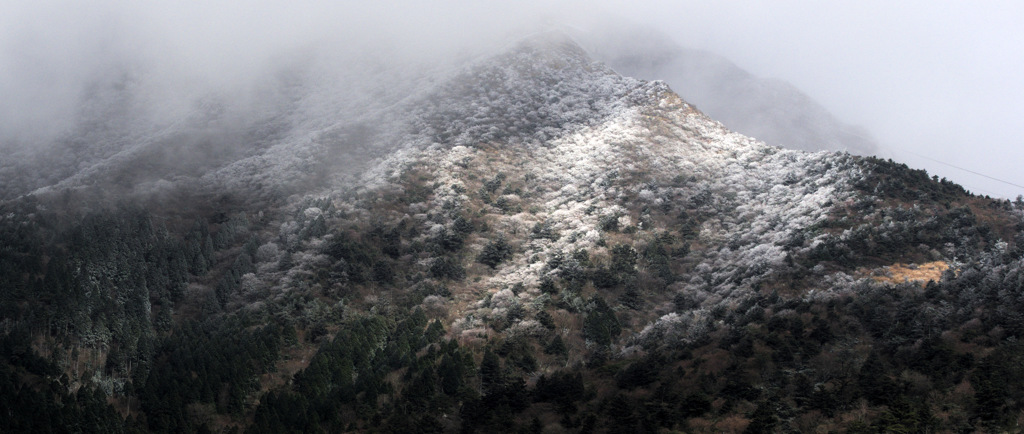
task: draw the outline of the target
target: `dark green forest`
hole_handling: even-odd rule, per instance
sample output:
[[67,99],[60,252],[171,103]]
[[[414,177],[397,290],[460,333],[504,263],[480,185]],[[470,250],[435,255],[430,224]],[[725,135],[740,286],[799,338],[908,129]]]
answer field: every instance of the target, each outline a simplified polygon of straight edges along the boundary
[[[651,221],[669,222],[656,230],[602,225],[610,255],[601,259],[584,250],[549,257],[543,267],[558,271],[540,282],[541,303],[511,306],[485,322],[488,331],[455,335],[450,320],[424,300],[446,297],[511,258],[518,246],[504,237],[490,237],[478,254],[468,255],[469,239],[495,231],[468,205],[447,207],[439,217],[450,221],[445,229],[426,238],[406,219],[392,224],[346,216],[293,214],[302,224],[288,240],[270,230],[272,218],[236,210],[188,218],[124,204],[102,209],[53,212],[50,205],[30,196],[3,204],[0,226],[0,304],[3,332],[0,347],[0,432],[655,432],[692,431],[799,432],[821,427],[840,432],[962,432],[1013,430],[1024,414],[1024,267],[1020,204],[972,196],[956,185],[888,161],[867,159],[856,162],[871,172],[855,185],[864,199],[837,208],[827,222],[794,239],[788,260],[737,304],[699,310],[706,320],[673,330],[670,320],[638,334],[637,320],[659,300],[667,300],[677,318],[698,310],[698,299],[667,289],[696,271],[687,268],[701,248],[693,228],[706,218],[697,200],[646,210]],[[832,297],[807,295],[822,286],[822,269],[847,272],[897,261],[912,263],[936,259],[932,250],[957,260],[936,281],[891,283],[865,278],[832,282]],[[324,260],[309,263],[289,282],[295,289],[267,299],[247,284],[254,272],[282,273],[297,267],[298,252],[317,237],[329,239],[311,248]],[[522,236],[539,239],[561,236],[540,222]],[[485,198],[509,181],[494,177],[476,193]],[[802,239],[823,234],[823,241],[801,251]],[[651,241],[638,250],[627,240],[647,234]],[[283,252],[268,256],[267,241],[278,241]],[[528,319],[535,328],[509,328]],[[434,258],[428,265],[417,265],[419,257]],[[331,211],[331,202],[319,201],[320,209]]]

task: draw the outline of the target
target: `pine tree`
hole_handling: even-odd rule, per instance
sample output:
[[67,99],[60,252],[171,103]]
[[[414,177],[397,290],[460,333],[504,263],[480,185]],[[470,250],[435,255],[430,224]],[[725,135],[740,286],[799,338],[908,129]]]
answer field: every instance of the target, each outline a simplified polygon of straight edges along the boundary
[[594,296],[590,301],[591,306],[584,321],[583,330],[582,330],[584,338],[603,346],[610,345],[613,339],[621,333],[621,326],[614,312],[600,296]]

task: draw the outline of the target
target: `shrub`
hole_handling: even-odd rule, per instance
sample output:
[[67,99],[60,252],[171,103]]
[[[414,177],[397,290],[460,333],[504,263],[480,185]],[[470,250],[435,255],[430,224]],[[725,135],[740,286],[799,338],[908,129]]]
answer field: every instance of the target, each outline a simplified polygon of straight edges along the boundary
[[465,269],[459,261],[454,259],[444,257],[436,259],[430,267],[430,275],[439,279],[445,279],[460,280],[465,277]]
[[511,247],[503,237],[499,237],[499,238],[487,244],[478,257],[477,261],[494,268],[502,262],[511,257],[512,253]]

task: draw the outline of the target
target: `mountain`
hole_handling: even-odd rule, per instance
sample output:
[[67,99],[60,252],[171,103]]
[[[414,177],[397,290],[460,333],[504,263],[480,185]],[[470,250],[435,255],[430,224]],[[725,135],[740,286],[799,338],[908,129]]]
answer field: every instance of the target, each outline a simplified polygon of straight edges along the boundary
[[878,152],[878,145],[864,128],[847,124],[837,119],[817,102],[790,84],[781,80],[756,77],[728,60],[711,52],[683,47],[656,31],[638,26],[612,25],[612,31],[592,32],[579,31],[580,37],[597,58],[622,74],[648,80],[665,80],[688,101],[695,104],[703,111],[733,130],[777,146],[808,151],[844,151],[862,155],[872,155]]
[[246,107],[229,98],[196,104],[176,121],[136,122],[137,113],[95,114],[104,126],[78,149],[66,141],[51,146],[82,150],[50,174],[41,160],[16,163],[34,178],[0,205],[0,315],[5,330],[0,348],[2,430],[329,432],[511,432],[742,431],[1009,429],[1021,412],[1021,307],[1024,205],[971,196],[958,186],[894,162],[839,153],[782,149],[734,132],[687,103],[664,82],[629,78],[598,62],[564,33],[542,33],[484,55],[427,66],[364,63],[345,71],[346,82],[329,73],[339,62],[304,56],[259,88],[271,97]]

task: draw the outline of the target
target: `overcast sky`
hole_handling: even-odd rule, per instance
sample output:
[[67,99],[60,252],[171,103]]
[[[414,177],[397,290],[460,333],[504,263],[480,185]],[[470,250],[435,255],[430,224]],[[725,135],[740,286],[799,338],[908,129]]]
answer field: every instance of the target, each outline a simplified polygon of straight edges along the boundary
[[672,35],[680,44],[716,52],[756,75],[785,79],[811,96],[844,121],[866,126],[889,151],[883,155],[952,179],[976,193],[1013,198],[1024,190],[951,167],[967,169],[1019,185],[1024,185],[1024,119],[1024,1],[903,1],[859,0],[855,2],[796,0],[749,1],[665,1],[609,5],[619,12],[640,21],[649,22]]
[[1024,190],[949,166],[955,166],[1024,186],[1023,109],[1024,85],[1024,1],[878,1],[834,2],[803,0],[742,1],[667,1],[509,2],[497,6],[489,2],[454,0],[439,2],[392,1],[383,2],[325,1],[259,1],[163,2],[43,0],[0,0],[0,135],[20,128],[45,129],[68,116],[79,84],[140,59],[166,73],[167,88],[179,89],[188,86],[236,86],[252,68],[271,61],[281,51],[327,39],[353,46],[375,43],[409,46],[409,54],[430,52],[429,47],[452,47],[470,40],[486,40],[572,17],[594,13],[626,18],[657,27],[682,45],[719,53],[755,75],[784,79],[811,96],[844,121],[865,126],[888,151],[883,155],[952,179],[977,193],[1013,198]]

